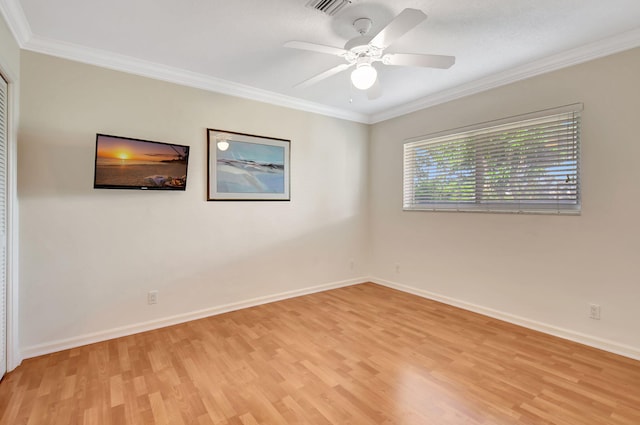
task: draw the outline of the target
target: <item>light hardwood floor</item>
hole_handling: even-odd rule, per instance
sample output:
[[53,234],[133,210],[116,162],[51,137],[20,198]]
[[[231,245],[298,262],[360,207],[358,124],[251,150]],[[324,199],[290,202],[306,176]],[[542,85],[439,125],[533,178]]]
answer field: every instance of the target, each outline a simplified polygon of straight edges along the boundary
[[27,360],[0,383],[0,424],[119,424],[245,424],[352,424],[475,425],[479,424],[640,425],[640,362],[635,361],[373,284],[363,284],[274,303]]

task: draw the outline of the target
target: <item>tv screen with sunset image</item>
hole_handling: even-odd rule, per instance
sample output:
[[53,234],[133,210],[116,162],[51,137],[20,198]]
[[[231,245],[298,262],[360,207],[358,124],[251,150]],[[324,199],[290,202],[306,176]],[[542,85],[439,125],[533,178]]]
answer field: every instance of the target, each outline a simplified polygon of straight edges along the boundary
[[96,139],[95,173],[94,188],[127,189],[180,190],[185,190],[186,186],[189,150],[188,146],[121,137],[97,134]]

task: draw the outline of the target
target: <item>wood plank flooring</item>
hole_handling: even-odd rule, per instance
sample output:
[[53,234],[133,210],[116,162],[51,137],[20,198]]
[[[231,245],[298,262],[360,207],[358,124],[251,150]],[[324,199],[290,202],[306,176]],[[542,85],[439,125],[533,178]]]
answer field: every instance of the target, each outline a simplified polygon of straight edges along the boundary
[[362,284],[265,305],[27,360],[0,383],[0,425],[83,424],[195,424],[200,425],[329,424],[476,425],[483,424],[640,425],[640,362],[635,361],[373,284]]

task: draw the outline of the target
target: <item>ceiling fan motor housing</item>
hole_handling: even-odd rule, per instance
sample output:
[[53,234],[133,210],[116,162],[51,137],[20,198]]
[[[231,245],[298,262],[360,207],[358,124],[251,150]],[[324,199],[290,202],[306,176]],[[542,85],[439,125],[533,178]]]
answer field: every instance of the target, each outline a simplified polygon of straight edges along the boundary
[[360,19],[356,19],[353,23],[353,26],[357,32],[361,35],[365,35],[366,34],[370,31],[372,24],[372,23],[371,19],[367,18],[358,18]]
[[364,36],[359,36],[350,40],[345,44],[344,49],[356,53],[361,53],[369,49],[369,43],[373,38],[369,36],[363,35]]
[[350,40],[345,44],[344,49],[349,52],[345,58],[351,63],[355,62],[360,58],[364,57],[374,59],[379,59],[382,51],[369,44],[373,38],[373,37],[365,35],[370,31],[373,22],[367,18],[358,18],[353,23],[353,27],[360,35]]

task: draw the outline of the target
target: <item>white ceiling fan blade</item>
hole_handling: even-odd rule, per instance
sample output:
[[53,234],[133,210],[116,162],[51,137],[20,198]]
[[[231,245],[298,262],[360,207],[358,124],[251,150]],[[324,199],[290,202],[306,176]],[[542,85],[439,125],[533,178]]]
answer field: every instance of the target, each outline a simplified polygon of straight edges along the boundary
[[427,17],[425,13],[418,9],[406,8],[373,38],[369,44],[382,49],[386,48],[399,38],[419,24],[424,21]]
[[383,58],[383,63],[388,65],[407,66],[425,67],[446,69],[451,67],[455,62],[455,56],[420,54],[404,54],[400,53],[398,54],[386,54]]
[[338,56],[343,56],[348,52],[345,50],[340,48],[318,44],[300,41],[289,41],[284,44],[284,47],[310,51],[328,54]]
[[353,64],[344,63],[346,64],[341,64],[323,72],[301,82],[294,86],[294,88],[305,88],[316,83],[320,81],[336,74],[351,67]]
[[374,82],[373,86],[366,91],[367,98],[370,100],[374,100],[382,96],[382,88],[378,78]]

